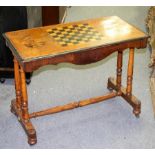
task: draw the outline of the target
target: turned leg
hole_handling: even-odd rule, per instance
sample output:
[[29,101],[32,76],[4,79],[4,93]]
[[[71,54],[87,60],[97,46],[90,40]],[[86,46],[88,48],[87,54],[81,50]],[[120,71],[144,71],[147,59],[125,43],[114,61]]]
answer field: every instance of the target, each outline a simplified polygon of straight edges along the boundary
[[127,85],[126,92],[128,96],[131,96],[132,94],[132,84],[133,74],[134,60],[134,48],[131,48],[129,52],[128,68],[127,75]]
[[22,120],[22,125],[24,128],[27,134],[28,138],[28,143],[31,145],[35,144],[37,141],[36,132],[31,122],[30,123],[30,118],[28,110],[28,102],[27,89],[26,84],[25,73],[22,67],[20,68],[21,82],[22,98],[22,116],[21,114]]
[[28,100],[26,84],[25,77],[25,73],[21,65],[20,67],[18,62],[15,57],[14,59],[14,64],[15,80],[16,98],[17,99],[12,100],[11,103],[11,111],[16,115],[18,119],[25,131],[28,137],[28,143],[31,145],[35,144],[37,141],[36,132],[30,120],[30,118],[28,110]]
[[[132,98],[132,85],[133,75],[134,61],[134,48],[130,48],[129,55],[128,65],[127,78],[127,82],[126,95],[129,97],[127,98]],[[133,108],[133,113],[137,116],[135,117],[139,117],[141,104],[139,101],[139,103],[134,105]]]
[[117,78],[116,79],[117,87],[118,91],[117,89],[117,95],[119,95],[120,97],[121,93],[121,89],[122,77],[122,66],[123,52],[122,51],[118,51],[117,62]]
[[[17,110],[21,112],[21,89],[20,82],[21,78],[20,80],[19,66],[18,62],[14,57],[14,71],[15,81],[15,85],[16,99],[16,108],[19,109]],[[12,105],[11,107],[11,111],[14,112],[13,108],[12,110]]]
[[22,97],[22,117],[25,122],[28,122],[29,120],[28,105],[28,101],[27,90],[25,76],[25,71],[24,73],[22,66],[20,69],[21,79],[21,83]]

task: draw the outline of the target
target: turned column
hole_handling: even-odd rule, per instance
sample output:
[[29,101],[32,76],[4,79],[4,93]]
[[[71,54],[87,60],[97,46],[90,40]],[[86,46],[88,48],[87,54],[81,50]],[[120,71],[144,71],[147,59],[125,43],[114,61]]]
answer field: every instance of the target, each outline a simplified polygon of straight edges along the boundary
[[22,117],[25,122],[28,122],[29,120],[28,105],[28,101],[27,90],[25,77],[25,73],[22,67],[20,69],[21,79],[21,83],[22,97]]
[[133,74],[134,60],[134,48],[130,48],[129,55],[128,65],[127,78],[127,85],[126,92],[128,96],[131,96],[132,94],[132,84]]
[[117,89],[118,93],[117,91],[118,95],[121,95],[121,89],[122,75],[122,63],[123,55],[123,51],[118,51],[117,62],[117,78],[116,79],[117,87],[118,91]]
[[15,83],[16,98],[16,106],[19,111],[21,111],[21,84],[20,86],[21,81],[20,76],[19,67],[18,60],[17,62],[16,58],[14,58],[14,69]]

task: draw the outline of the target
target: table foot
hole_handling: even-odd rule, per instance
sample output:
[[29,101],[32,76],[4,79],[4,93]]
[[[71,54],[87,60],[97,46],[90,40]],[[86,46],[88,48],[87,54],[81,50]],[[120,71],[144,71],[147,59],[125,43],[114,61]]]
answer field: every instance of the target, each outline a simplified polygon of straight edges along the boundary
[[[141,112],[141,103],[135,96],[131,94],[132,95],[127,95],[126,90],[122,85],[121,87],[121,91],[120,96],[122,96],[133,108],[133,113],[138,119],[140,114]],[[108,82],[107,87],[109,90],[113,90],[117,91],[118,90],[117,86],[116,81],[114,78],[110,77],[109,79],[108,77]]]
[[24,129],[26,134],[27,134],[28,139],[28,143],[31,145],[33,145],[37,143],[36,131],[35,130],[31,122],[30,121],[30,120],[26,122],[23,120],[22,116],[21,111],[17,109],[16,105],[16,101],[15,99],[11,101],[11,112],[15,114],[17,116],[18,120]]

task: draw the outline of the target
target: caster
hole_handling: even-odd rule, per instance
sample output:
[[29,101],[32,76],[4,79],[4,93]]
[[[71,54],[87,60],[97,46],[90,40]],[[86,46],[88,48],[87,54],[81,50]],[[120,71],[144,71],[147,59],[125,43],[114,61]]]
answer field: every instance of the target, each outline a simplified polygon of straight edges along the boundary
[[136,118],[140,118],[140,111],[139,110],[137,111],[138,110],[133,110],[133,114],[134,114]]
[[31,83],[31,79],[26,79],[26,84],[30,85],[29,84]]
[[4,83],[5,81],[5,79],[4,78],[0,78],[0,83]]
[[106,88],[110,91],[113,91],[113,88],[109,87]]
[[135,115],[135,116],[137,119],[141,117],[139,115]]

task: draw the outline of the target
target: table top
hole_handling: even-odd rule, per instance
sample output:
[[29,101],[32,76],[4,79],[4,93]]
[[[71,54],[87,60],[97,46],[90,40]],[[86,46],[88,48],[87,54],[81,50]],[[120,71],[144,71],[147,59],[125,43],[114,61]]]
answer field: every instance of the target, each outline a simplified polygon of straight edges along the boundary
[[105,17],[94,19],[86,20],[75,22],[68,23],[41,27],[30,29],[8,32],[4,34],[7,43],[11,46],[13,50],[12,51],[15,56],[22,61],[29,61],[43,58],[48,57],[52,57],[68,53],[76,52],[84,50],[96,48],[108,45],[139,39],[148,37],[144,32],[143,32],[137,28],[129,24],[116,16],[109,17]]

